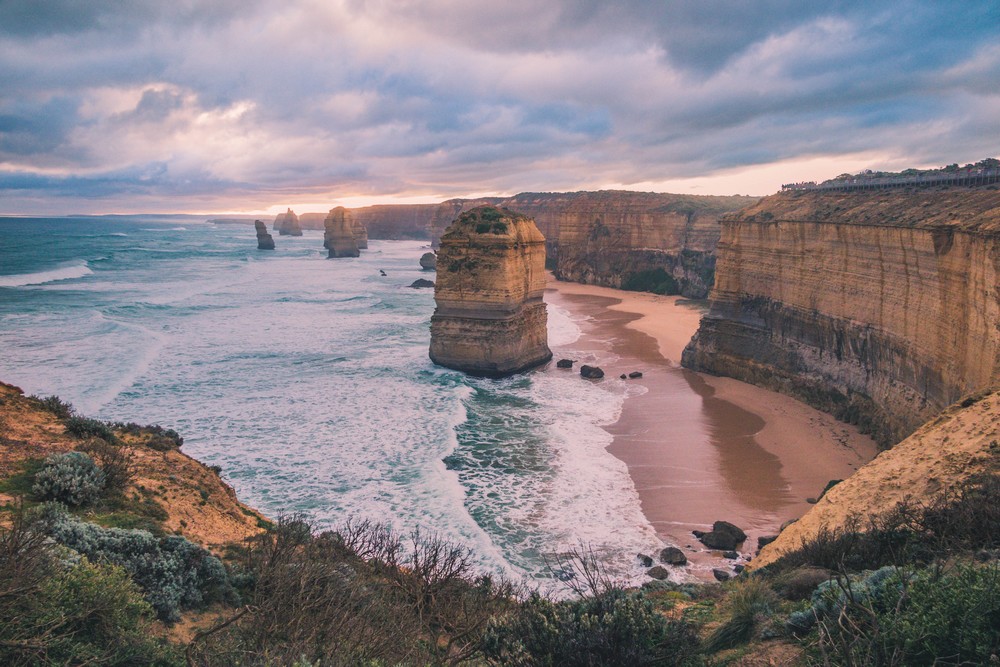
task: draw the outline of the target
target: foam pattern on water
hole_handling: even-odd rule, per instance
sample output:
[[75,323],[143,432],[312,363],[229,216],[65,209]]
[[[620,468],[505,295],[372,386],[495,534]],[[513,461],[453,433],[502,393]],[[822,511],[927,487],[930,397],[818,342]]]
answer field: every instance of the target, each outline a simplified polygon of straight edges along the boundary
[[[220,467],[243,499],[270,515],[302,511],[325,527],[355,516],[385,521],[404,531],[419,527],[471,546],[485,568],[544,579],[546,558],[583,544],[593,547],[619,577],[635,577],[634,552],[655,549],[660,543],[642,514],[625,466],[606,451],[611,437],[599,426],[616,420],[627,391],[622,382],[582,382],[577,374],[544,370],[500,381],[476,379],[432,365],[427,356],[433,293],[407,286],[424,275],[417,261],[426,248],[419,242],[372,242],[359,259],[326,260],[320,231],[307,230],[303,237],[279,237],[276,252],[258,253],[253,228],[170,223],[159,227],[143,223],[49,223],[19,232],[26,241],[17,257],[2,257],[22,278],[0,277],[12,283],[65,270],[69,262],[85,262],[88,274],[0,291],[0,343],[8,353],[0,361],[0,377],[34,393],[57,393],[85,412],[106,418],[156,422],[178,429],[185,437],[185,452]],[[581,332],[571,313],[549,306],[550,344],[571,347]]]

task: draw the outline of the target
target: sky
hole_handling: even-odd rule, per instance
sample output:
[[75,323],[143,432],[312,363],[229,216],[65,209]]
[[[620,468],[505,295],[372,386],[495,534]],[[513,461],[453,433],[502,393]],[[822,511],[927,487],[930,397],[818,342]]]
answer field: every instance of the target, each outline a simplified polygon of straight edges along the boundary
[[824,179],[865,169],[927,168],[1000,156],[1000,0],[919,1],[697,0],[139,0],[0,0],[0,214],[172,212],[301,212],[378,203],[425,203],[455,197],[554,191],[621,189],[698,194],[771,194],[787,182]]

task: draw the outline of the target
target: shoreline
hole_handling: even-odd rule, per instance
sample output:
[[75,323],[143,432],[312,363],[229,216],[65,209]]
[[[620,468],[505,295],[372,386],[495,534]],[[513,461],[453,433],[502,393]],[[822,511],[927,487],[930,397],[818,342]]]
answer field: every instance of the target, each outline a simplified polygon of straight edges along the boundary
[[[582,318],[580,340],[553,350],[556,355],[569,350],[594,356],[607,375],[602,382],[623,382],[637,389],[628,393],[617,421],[604,427],[614,438],[607,451],[626,463],[645,516],[665,543],[682,548],[691,564],[682,570],[701,579],[712,579],[711,568],[744,562],[755,553],[759,536],[775,534],[784,521],[802,516],[811,506],[805,499],[818,496],[829,480],[845,478],[877,454],[876,443],[853,427],[786,396],[728,378],[703,375],[680,367],[680,353],[697,328],[704,306],[676,296],[666,296],[558,281],[550,277],[545,300]],[[709,530],[715,520],[731,521],[748,533],[738,561],[726,560],[697,541],[691,530]],[[619,374],[640,370],[644,377],[620,381]]]

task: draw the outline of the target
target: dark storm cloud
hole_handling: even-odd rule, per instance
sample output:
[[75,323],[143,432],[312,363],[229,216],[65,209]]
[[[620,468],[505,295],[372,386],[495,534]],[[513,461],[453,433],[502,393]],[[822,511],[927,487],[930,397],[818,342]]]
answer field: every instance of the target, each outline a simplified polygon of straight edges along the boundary
[[1,0],[0,13],[0,191],[10,211],[24,194],[127,200],[144,207],[184,194],[267,207],[272,193],[384,193],[461,195],[467,192],[564,189],[668,180],[777,161],[870,154],[913,164],[973,160],[1000,152],[1000,8],[996,1],[879,3],[710,0],[661,2],[576,0],[485,2],[462,0],[356,0],[274,3],[139,0],[127,3],[62,0]]

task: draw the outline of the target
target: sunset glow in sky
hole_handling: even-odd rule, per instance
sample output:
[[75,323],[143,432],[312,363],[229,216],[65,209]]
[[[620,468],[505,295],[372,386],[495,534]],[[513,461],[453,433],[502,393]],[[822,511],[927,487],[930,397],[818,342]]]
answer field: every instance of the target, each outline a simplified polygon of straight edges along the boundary
[[131,0],[125,3],[92,0],[3,0],[0,4],[0,215],[129,212],[233,212],[322,211],[336,205],[431,202],[458,196],[612,188],[700,194],[769,194],[789,181],[820,180],[867,168],[930,167],[1000,155],[1000,4],[996,0],[859,2],[704,0],[550,0],[289,0]]

